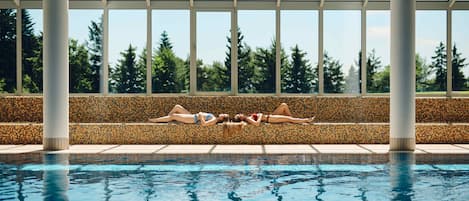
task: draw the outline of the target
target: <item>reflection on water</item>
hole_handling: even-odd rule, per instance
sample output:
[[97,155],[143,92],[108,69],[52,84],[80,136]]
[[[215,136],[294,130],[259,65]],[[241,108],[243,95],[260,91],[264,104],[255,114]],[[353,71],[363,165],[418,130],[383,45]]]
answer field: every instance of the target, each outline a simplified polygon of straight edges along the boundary
[[[33,156],[24,161],[17,159],[4,160],[0,155],[0,200],[84,200],[121,200],[125,201],[138,200],[187,200],[191,201],[208,200],[229,200],[233,201],[248,200],[407,200],[464,200],[469,197],[469,164],[453,164],[436,160],[428,162],[417,161],[418,157],[411,153],[391,153],[383,156],[367,156],[352,162],[343,163],[340,156],[309,155],[310,159],[293,155],[275,157],[259,156],[239,156],[231,158],[210,158],[206,156],[172,156],[165,158],[150,158],[140,161],[132,159],[128,156],[115,156],[115,158],[96,157],[92,160],[88,158],[65,154],[49,155],[39,155],[39,161]],[[290,160],[296,157],[300,160]],[[371,158],[378,157],[378,161]],[[321,157],[327,158],[326,162]]]
[[414,179],[413,168],[415,164],[415,156],[413,152],[389,152],[389,166],[390,170],[389,171],[392,190],[393,193],[392,200],[399,201],[411,201],[414,194],[413,187]]
[[44,188],[43,186],[44,194],[43,192],[44,200],[49,201],[68,201],[67,192],[69,184],[69,180],[68,176],[69,170],[68,171],[69,159],[69,154],[43,154],[43,164],[53,166],[59,166],[59,168],[48,168],[43,171],[43,181]]

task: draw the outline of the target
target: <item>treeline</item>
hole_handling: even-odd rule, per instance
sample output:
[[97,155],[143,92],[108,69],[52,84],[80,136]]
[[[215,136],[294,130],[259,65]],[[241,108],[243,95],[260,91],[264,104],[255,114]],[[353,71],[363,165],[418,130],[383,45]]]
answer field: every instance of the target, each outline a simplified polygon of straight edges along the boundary
[[[76,39],[69,39],[70,79],[70,93],[98,93],[100,89],[100,78],[102,74],[103,56],[102,35],[103,29],[101,20],[97,22],[92,21],[88,29],[88,40],[81,45]],[[238,28],[237,33],[238,92],[243,93],[274,93],[276,84],[275,76],[276,72],[276,41],[272,41],[270,47],[252,49],[245,41],[242,32]],[[168,34],[165,30],[161,35],[157,46],[153,51],[151,59],[152,91],[156,93],[180,93],[189,91],[189,58],[181,58],[176,55]],[[146,79],[147,49],[137,52],[136,48],[129,43],[129,47],[122,51],[117,63],[110,67],[109,87],[111,93],[146,93]],[[281,66],[281,90],[285,93],[313,93],[318,91],[318,66],[311,63],[306,52],[300,49],[299,45],[295,45],[291,50],[291,54],[287,55],[282,47],[280,56]],[[42,33],[35,36],[31,19],[26,9],[22,11],[23,78],[23,87],[25,92],[35,93],[42,92]],[[12,9],[1,9],[0,14],[0,85],[0,91],[14,93],[16,85],[16,32],[15,28],[16,20],[16,12]],[[343,63],[324,52],[324,89],[326,93],[360,93],[361,73],[361,52],[358,53],[357,59],[346,74],[343,71]],[[197,71],[197,91],[231,91],[231,38],[228,36],[224,61],[216,61],[211,64],[206,64],[200,59],[196,61]],[[440,44],[436,49],[429,65],[417,54],[416,59],[416,71],[417,91],[446,91],[446,50],[444,44]],[[390,65],[384,66],[374,50],[367,54],[366,66],[367,75],[366,84],[369,93],[382,93],[389,92]],[[462,70],[467,64],[455,45],[452,50],[453,89],[462,91],[469,90],[469,83]]]

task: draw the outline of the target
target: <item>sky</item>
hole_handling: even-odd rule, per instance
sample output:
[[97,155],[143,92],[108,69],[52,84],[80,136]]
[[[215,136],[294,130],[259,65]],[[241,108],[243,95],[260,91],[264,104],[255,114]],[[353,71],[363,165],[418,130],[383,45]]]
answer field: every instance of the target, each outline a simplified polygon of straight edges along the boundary
[[[360,39],[361,30],[360,25],[360,11],[356,10],[339,11],[325,10],[324,15],[324,50],[345,65],[343,71],[346,75],[351,64],[355,64],[361,44]],[[146,10],[114,10],[109,11],[109,62],[113,66],[120,57],[120,53],[128,47],[129,43],[137,47],[137,54],[141,54],[146,42]],[[226,37],[230,34],[230,12],[197,12],[197,57],[207,63],[215,61],[224,62],[227,41]],[[296,44],[307,53],[307,57],[314,66],[317,62],[318,15],[316,11],[281,11],[281,43],[286,52],[291,53],[290,48]],[[162,31],[166,29],[173,44],[176,55],[184,59],[189,56],[189,10],[154,10],[152,14],[152,46],[156,49]],[[446,41],[446,11],[425,11],[419,10],[416,14],[416,51],[430,64],[436,46],[442,41]],[[275,11],[271,10],[256,11],[238,10],[238,24],[245,37],[244,41],[252,48],[260,47],[267,48],[275,37]],[[367,51],[374,49],[384,65],[390,64],[390,11],[367,11]],[[70,10],[69,36],[83,42],[88,38],[88,26],[92,20],[97,21],[102,14],[102,10]],[[453,11],[453,40],[464,57],[469,58],[469,27],[466,22],[469,17],[469,11]],[[30,9],[32,20],[36,23],[34,27],[37,33],[42,31],[42,10]],[[469,67],[465,67],[464,73],[469,76]]]

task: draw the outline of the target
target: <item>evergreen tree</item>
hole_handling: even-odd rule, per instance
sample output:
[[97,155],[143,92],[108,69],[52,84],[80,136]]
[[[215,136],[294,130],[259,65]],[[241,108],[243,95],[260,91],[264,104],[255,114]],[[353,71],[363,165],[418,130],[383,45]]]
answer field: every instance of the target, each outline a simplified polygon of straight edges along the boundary
[[92,92],[92,83],[90,79],[92,74],[90,66],[88,62],[88,53],[84,45],[80,45],[77,40],[69,40],[69,76],[69,93],[88,93]]
[[447,61],[446,56],[446,50],[445,46],[441,41],[439,45],[436,49],[435,52],[435,56],[432,56],[432,64],[430,65],[430,69],[434,72],[436,76],[434,81],[432,85],[432,90],[439,91],[446,91],[446,62]]
[[27,9],[22,9],[22,49],[23,83],[23,87],[25,92],[36,93],[42,92],[42,54],[42,34],[39,36],[35,36],[33,27],[35,23],[32,22],[31,17]]
[[466,58],[462,58],[460,53],[457,50],[456,45],[454,45],[452,51],[453,58],[452,59],[452,84],[453,90],[458,91],[467,91],[469,86],[464,86],[467,81],[462,70],[465,66],[469,65],[469,64],[465,63]]
[[390,92],[390,67],[389,65],[383,68],[385,69],[382,71],[380,71],[375,74],[374,75],[373,80],[373,84],[375,87],[376,92],[385,93]]
[[146,92],[146,78],[147,70],[146,72],[147,60],[147,50],[148,49],[144,48],[141,53],[142,54],[138,55],[137,62],[137,68],[141,73],[142,74],[141,77],[143,84],[143,91]]
[[16,13],[14,9],[0,9],[0,65],[0,93],[5,92],[14,93],[16,86],[16,50],[16,34]]
[[359,73],[353,65],[351,65],[347,76],[345,80],[345,93],[355,94],[360,92],[360,85],[358,77]]
[[[375,79],[375,75],[382,67],[382,63],[380,57],[377,56],[376,53],[375,49],[371,49],[373,50],[368,54],[366,67],[367,75],[367,83],[366,81],[367,86],[367,90],[372,93],[382,93],[384,92],[377,89],[380,88],[382,89],[387,87],[383,86],[380,86],[376,85]],[[359,70],[360,75],[361,77],[361,73]]]
[[91,80],[91,85],[92,87],[91,92],[99,92],[102,86],[100,88],[100,81],[102,78],[102,73],[103,75],[102,69],[103,61],[102,63],[103,53],[103,47],[102,43],[103,37],[103,30],[102,17],[99,22],[92,21],[90,26],[88,28],[89,31],[88,36],[89,40],[87,45],[88,49],[91,72],[89,79]]
[[140,93],[144,92],[145,80],[145,69],[140,69],[136,63],[136,56],[135,49],[130,43],[128,49],[121,53],[122,58],[118,60],[118,64],[111,70],[111,88],[113,92],[122,93]]
[[286,69],[284,64],[282,70],[285,69],[286,71],[282,73],[282,91],[289,93],[311,93],[313,89],[313,85],[314,75],[313,70],[309,62],[305,57],[306,53],[299,49],[298,45],[294,45],[296,46],[292,48],[291,61],[290,65]]
[[[255,88],[257,92],[264,93],[274,93],[275,91],[276,81],[275,77],[276,71],[276,42],[277,41],[273,40],[270,48],[257,48],[254,54],[254,58],[253,63],[255,67]],[[284,49],[281,50],[280,63],[283,65],[288,65],[288,60],[286,56]]]
[[[244,36],[239,28],[237,30],[237,48],[238,59],[237,57],[238,65],[238,91],[241,93],[251,93],[255,92],[254,84],[255,78],[255,74],[253,62],[253,56],[251,48],[244,42]],[[231,37],[227,37],[227,48],[225,60],[225,65],[227,69],[230,69],[231,74]]]
[[327,52],[325,52],[324,55],[324,91],[327,93],[342,93],[344,90],[344,76],[342,71],[341,70],[343,65],[337,60],[335,60],[331,57],[328,56]]
[[153,81],[152,87],[153,85],[153,91],[160,93],[169,93],[180,92],[177,81],[177,67],[178,63],[181,65],[181,61],[178,62],[178,59],[175,55],[172,49],[172,45],[169,39],[167,32],[165,30],[161,35],[159,48],[156,51],[155,55],[153,59]]

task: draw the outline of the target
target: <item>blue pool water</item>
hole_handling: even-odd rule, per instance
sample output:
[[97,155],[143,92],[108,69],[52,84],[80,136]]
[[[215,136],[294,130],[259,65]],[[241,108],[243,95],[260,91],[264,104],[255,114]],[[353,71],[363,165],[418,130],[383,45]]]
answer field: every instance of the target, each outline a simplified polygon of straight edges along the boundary
[[0,155],[0,200],[122,200],[126,201],[141,200],[269,200],[423,200],[469,200],[469,157],[465,155],[418,155],[402,153],[379,155],[326,155],[322,154],[304,155],[132,155],[88,155],[42,154]]

